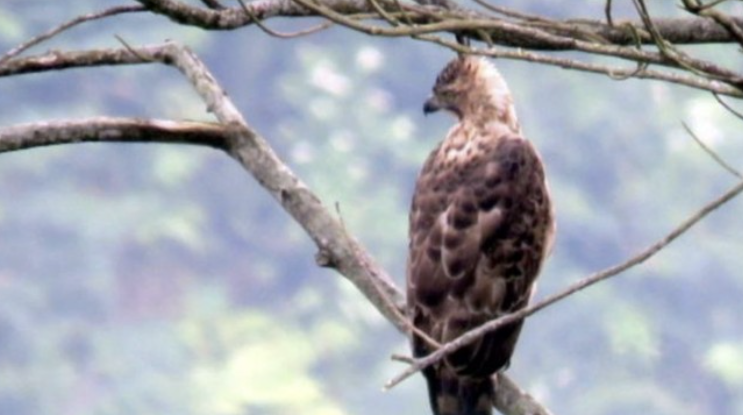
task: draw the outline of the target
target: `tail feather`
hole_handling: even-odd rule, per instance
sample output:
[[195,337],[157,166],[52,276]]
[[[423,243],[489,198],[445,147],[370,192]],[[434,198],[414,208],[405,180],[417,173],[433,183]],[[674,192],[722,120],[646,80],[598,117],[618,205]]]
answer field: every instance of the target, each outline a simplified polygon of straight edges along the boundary
[[493,403],[493,385],[490,377],[480,378],[465,378],[456,376],[453,371],[440,367],[436,370],[429,370],[425,374],[428,384],[430,402],[434,415],[491,415]]

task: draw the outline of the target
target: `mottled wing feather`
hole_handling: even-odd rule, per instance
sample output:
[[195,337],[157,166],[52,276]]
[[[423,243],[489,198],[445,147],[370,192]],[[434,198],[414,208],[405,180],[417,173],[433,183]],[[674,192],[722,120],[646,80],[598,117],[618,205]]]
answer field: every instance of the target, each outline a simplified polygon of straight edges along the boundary
[[[415,325],[439,341],[448,341],[489,320],[525,306],[528,301],[543,258],[551,226],[551,214],[541,161],[529,142],[517,136],[482,140],[463,163],[446,158],[446,149],[436,149],[425,164],[417,183],[410,218],[410,254],[408,268],[408,297]],[[447,361],[458,373],[473,376],[486,376],[508,364],[522,323],[517,323],[485,336],[479,341],[451,355]],[[421,355],[431,352],[424,344],[415,344],[415,353]]]

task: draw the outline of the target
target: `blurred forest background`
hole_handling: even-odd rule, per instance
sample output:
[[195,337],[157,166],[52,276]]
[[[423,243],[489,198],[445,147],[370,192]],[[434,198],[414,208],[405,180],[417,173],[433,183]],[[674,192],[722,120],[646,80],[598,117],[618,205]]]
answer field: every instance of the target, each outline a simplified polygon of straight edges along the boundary
[[[213,150],[185,146],[80,144],[1,155],[0,164],[0,415],[290,414],[321,415],[428,414],[426,391],[420,375],[385,394],[379,388],[403,366],[389,360],[390,353],[407,353],[407,343],[345,279],[314,264],[315,247],[297,224],[228,156]],[[135,45],[173,39],[190,46],[203,58],[250,122],[329,206],[338,203],[346,225],[402,284],[406,251],[407,211],[415,177],[423,159],[454,122],[446,116],[423,117],[421,107],[439,70],[453,55],[447,50],[408,39],[373,38],[340,28],[293,40],[270,38],[254,26],[230,32],[209,32],[179,26],[162,17],[135,13],[81,26],[34,50],[119,47],[115,33]],[[529,318],[508,373],[556,414],[743,414],[743,204],[733,201],[647,263]],[[709,94],[658,82],[625,81],[522,62],[497,61],[510,84],[525,132],[538,146],[546,162],[557,209],[557,246],[540,282],[539,298],[641,250],[736,180],[707,156],[681,127],[682,120],[732,164],[743,169],[742,121],[728,114]],[[173,68],[150,66],[83,69],[0,79],[0,125],[102,115],[211,120],[194,91]],[[0,5],[0,52],[70,18],[124,2],[110,0],[1,0]],[[604,1],[512,0],[497,3],[552,17],[602,17]],[[743,62],[734,46],[698,46],[685,49],[738,69]],[[273,19],[270,26],[288,31],[317,21]],[[652,5],[656,16],[680,15],[673,1]],[[628,1],[616,5],[615,17],[634,17]]]

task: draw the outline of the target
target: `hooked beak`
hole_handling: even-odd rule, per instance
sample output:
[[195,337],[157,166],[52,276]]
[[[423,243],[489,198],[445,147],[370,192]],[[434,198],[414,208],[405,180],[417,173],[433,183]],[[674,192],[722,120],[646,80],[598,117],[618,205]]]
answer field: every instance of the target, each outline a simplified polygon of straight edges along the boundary
[[426,100],[423,107],[423,111],[424,115],[428,115],[430,113],[436,112],[442,109],[443,107],[441,103],[436,96],[431,96],[430,98]]

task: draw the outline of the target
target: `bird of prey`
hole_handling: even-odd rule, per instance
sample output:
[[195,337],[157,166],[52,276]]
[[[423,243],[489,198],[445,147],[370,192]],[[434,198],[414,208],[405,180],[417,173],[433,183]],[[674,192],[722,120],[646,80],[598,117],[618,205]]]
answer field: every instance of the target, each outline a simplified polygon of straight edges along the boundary
[[[527,306],[534,289],[535,281],[545,258],[550,251],[555,231],[554,217],[542,161],[532,144],[523,137],[508,87],[495,66],[482,57],[460,56],[449,63],[437,77],[432,96],[424,104],[424,114],[443,109],[453,114],[458,120],[446,137],[428,157],[417,180],[409,220],[409,254],[407,268],[408,312],[414,327],[438,343],[445,343],[488,321]],[[493,387],[491,376],[508,366],[522,325],[521,321],[499,328],[424,370],[434,415],[487,415],[492,413]],[[431,353],[435,348],[419,334],[413,333],[413,353],[417,358]]]

